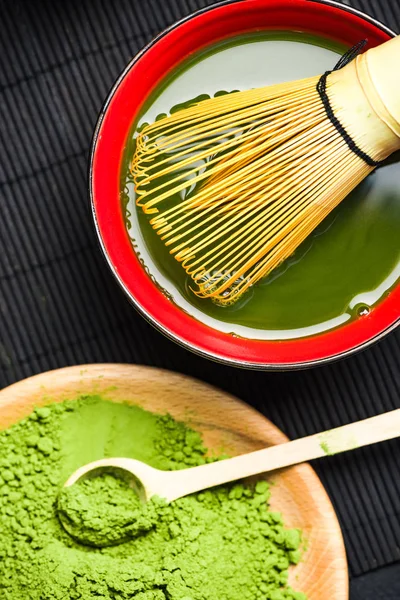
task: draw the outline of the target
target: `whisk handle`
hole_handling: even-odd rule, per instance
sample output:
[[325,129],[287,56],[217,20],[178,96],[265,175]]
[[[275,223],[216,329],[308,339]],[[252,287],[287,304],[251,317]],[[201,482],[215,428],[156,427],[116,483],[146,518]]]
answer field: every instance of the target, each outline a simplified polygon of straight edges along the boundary
[[359,56],[357,60],[357,69],[359,78],[370,103],[379,116],[400,139],[400,79],[399,75],[400,53],[400,36],[397,36],[387,42],[368,51],[364,54]]

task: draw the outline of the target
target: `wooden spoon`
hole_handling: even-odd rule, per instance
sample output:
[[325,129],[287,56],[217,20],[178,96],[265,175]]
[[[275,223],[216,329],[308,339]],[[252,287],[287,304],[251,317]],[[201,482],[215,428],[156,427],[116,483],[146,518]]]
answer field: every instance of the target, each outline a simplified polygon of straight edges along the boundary
[[67,481],[65,487],[71,486],[83,477],[95,475],[95,471],[110,468],[120,469],[130,474],[138,484],[143,500],[147,500],[156,495],[170,502],[192,493],[247,477],[267,472],[325,456],[339,453],[398,437],[400,433],[400,408],[387,413],[321,433],[217,462],[176,471],[163,471],[153,468],[138,460],[127,458],[108,458],[89,463],[75,471]]

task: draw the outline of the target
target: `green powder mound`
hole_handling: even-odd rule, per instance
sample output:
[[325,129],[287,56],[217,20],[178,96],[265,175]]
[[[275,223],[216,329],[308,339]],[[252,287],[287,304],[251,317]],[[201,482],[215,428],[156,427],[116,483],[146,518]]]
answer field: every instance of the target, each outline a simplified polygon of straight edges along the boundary
[[57,513],[64,527],[70,535],[83,544],[99,547],[104,547],[121,543],[146,532],[154,527],[166,502],[156,497],[145,503],[141,501],[136,491],[127,482],[109,474],[103,474],[86,480],[62,490],[57,502]]
[[[88,600],[92,598],[113,600],[306,600],[304,595],[287,587],[288,566],[300,560],[301,535],[297,529],[285,530],[281,515],[268,510],[269,488],[264,481],[251,488],[237,484],[206,491],[170,503],[155,499],[144,509],[127,483],[108,474],[81,482],[59,496],[63,484],[72,471],[90,461],[113,456],[125,456],[142,460],[157,468],[173,470],[205,463],[207,457],[200,435],[168,416],[155,415],[137,407],[111,403],[97,396],[86,396],[78,399],[39,409],[21,422],[0,434],[0,599],[5,600]],[[78,537],[85,533],[87,543],[107,540],[111,543],[127,528],[123,544],[98,548],[78,542],[64,530],[57,515],[57,508],[72,522]]]

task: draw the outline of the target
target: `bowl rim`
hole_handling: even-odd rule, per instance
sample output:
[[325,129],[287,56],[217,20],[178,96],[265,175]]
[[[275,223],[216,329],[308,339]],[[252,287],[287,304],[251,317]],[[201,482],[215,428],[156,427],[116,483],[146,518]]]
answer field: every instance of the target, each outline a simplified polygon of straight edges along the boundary
[[[188,340],[183,333],[175,330],[165,324],[162,317],[162,311],[155,315],[137,297],[135,291],[130,288],[110,255],[108,245],[104,239],[96,203],[96,194],[94,190],[95,172],[95,162],[102,129],[111,104],[124,81],[134,66],[138,64],[141,58],[164,38],[187,23],[217,9],[242,4],[243,0],[223,0],[192,13],[177,21],[161,32],[135,55],[120,74],[111,88],[101,109],[94,131],[90,149],[88,169],[88,189],[91,211],[98,239],[103,255],[115,278],[131,302],[141,315],[167,337],[187,349],[203,357],[228,365],[250,369],[263,370],[293,370],[326,364],[351,355],[366,348],[381,339],[396,328],[400,323],[399,315],[388,325],[371,335],[367,335],[362,340],[343,350],[330,352],[328,344],[323,344],[328,350],[323,352],[323,356],[291,360],[289,355],[286,360],[271,360],[271,355],[267,358],[245,359],[246,346],[257,344],[267,348],[290,346],[290,343],[300,342],[304,345],[311,346],[313,341],[325,339],[331,333],[344,330],[346,325],[309,337],[290,340],[263,340],[240,338],[244,343],[244,348],[234,356],[221,350],[217,351],[197,341]],[[359,10],[332,0],[280,0],[281,6],[302,7],[312,4],[334,9],[351,15],[371,25],[377,30],[389,37],[395,37],[395,32],[372,17]],[[219,338],[223,347],[222,337],[228,338],[229,334],[221,332],[186,314],[184,310],[168,300],[174,312],[181,313],[196,328],[205,328],[214,333],[215,338]],[[250,0],[251,2],[268,5],[273,5],[276,0]],[[386,304],[388,299],[396,290],[400,297],[400,285],[390,295],[380,302],[379,306]],[[146,274],[147,282],[156,290],[156,286]],[[137,112],[132,111],[131,122]],[[131,255],[136,256],[131,247]],[[122,151],[120,151],[120,163],[122,158]]]

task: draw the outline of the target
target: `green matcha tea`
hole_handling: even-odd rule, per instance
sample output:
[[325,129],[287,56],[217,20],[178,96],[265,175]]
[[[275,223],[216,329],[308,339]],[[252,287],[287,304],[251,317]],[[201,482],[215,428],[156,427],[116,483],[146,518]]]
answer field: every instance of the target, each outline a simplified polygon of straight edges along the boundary
[[[307,600],[306,595],[288,586],[289,568],[303,559],[304,540],[299,530],[285,527],[282,515],[269,508],[270,491],[267,481],[260,481],[251,485],[238,482],[187,496],[169,504],[156,497],[143,506],[127,482],[106,473],[63,490],[64,481],[77,468],[99,458],[122,456],[136,458],[158,469],[173,470],[204,464],[209,459],[200,434],[169,416],[151,413],[139,407],[109,402],[95,394],[40,408],[18,423],[0,433],[0,600],[129,600]],[[60,513],[69,520],[73,538],[64,529],[59,520]]]
[[217,329],[243,337],[259,339],[284,339],[308,336],[334,328],[369,313],[391,290],[400,277],[400,248],[397,240],[400,227],[400,164],[397,157],[371,175],[329,216],[297,250],[294,255],[268,276],[255,285],[236,303],[230,306],[219,306],[210,300],[199,298],[192,292],[193,282],[150,226],[148,217],[135,204],[134,186],[129,171],[129,163],[134,152],[134,137],[138,127],[176,109],[177,105],[184,106],[200,96],[251,88],[313,76],[332,68],[345,49],[325,40],[288,32],[269,34],[251,34],[228,40],[196,54],[166,78],[149,99],[131,133],[131,143],[126,147],[121,178],[121,187],[127,226],[134,248],[153,280],[180,307],[193,316]]

